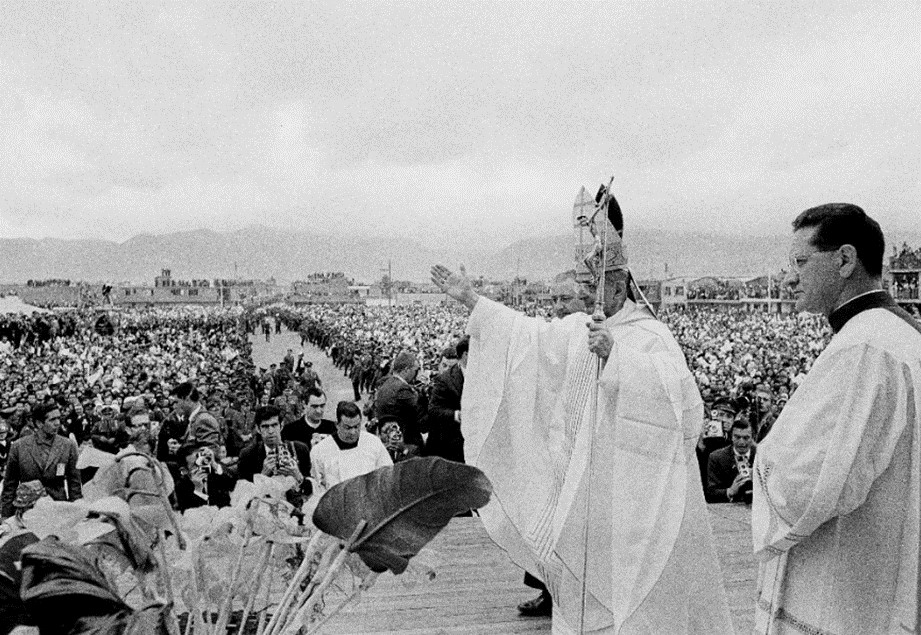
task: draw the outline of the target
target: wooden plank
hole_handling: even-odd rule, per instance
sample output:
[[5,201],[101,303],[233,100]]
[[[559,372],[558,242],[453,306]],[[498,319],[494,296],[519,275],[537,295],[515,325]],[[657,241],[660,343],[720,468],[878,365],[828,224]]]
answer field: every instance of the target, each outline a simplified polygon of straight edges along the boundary
[[[523,573],[489,538],[478,517],[455,519],[420,555],[420,559],[435,563],[436,576],[433,581],[410,585],[403,584],[398,577],[385,573],[359,603],[333,619],[324,632],[332,634],[470,634],[550,633],[550,618],[522,618],[517,611],[517,604],[536,595],[535,591],[523,585]],[[709,510],[734,626],[737,633],[750,633],[753,626],[754,588],[758,566],[752,553],[750,526],[750,508],[736,505],[710,505]]]

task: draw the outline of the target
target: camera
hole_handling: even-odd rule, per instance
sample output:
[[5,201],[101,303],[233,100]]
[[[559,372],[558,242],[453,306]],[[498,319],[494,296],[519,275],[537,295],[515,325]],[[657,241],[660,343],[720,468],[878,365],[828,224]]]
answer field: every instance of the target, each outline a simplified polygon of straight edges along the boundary
[[196,457],[194,463],[195,467],[210,471],[211,467],[211,456],[206,452],[200,452]]

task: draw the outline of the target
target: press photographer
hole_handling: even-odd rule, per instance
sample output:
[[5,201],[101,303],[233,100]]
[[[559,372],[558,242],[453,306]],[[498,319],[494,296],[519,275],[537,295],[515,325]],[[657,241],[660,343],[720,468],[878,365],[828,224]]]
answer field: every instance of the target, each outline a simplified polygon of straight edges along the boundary
[[213,449],[203,441],[193,445],[183,447],[180,453],[180,477],[176,485],[176,498],[180,511],[206,505],[223,507],[230,505],[230,493],[234,486],[234,479],[226,473],[225,469],[216,458]]
[[252,481],[255,474],[260,473],[266,476],[289,476],[296,482],[287,494],[288,501],[299,508],[312,490],[311,482],[304,476],[310,474],[310,449],[305,445],[297,441],[282,441],[281,434],[280,410],[273,406],[263,406],[256,409],[254,424],[258,434],[249,445],[241,451],[239,463],[239,478]]

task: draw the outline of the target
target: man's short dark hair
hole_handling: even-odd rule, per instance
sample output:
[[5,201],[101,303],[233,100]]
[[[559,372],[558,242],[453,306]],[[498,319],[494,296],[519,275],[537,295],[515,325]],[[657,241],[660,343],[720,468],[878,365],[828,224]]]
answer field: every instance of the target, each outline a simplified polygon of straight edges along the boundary
[[469,345],[470,339],[469,335],[464,335],[457,343],[455,348],[457,357],[459,360],[465,354],[469,351]]
[[353,418],[361,416],[361,411],[355,402],[348,401],[341,401],[337,404],[336,413],[336,418],[337,422],[342,420],[344,418]]
[[399,373],[409,369],[416,364],[416,356],[410,351],[404,351],[399,352],[393,361],[391,367],[392,373]]
[[321,398],[325,398],[325,393],[321,389],[314,386],[307,389],[304,394],[304,399],[305,403],[309,403],[309,399],[312,397]]
[[748,420],[742,419],[736,419],[732,424],[730,428],[730,436],[735,429],[743,430],[748,430],[753,433],[752,425]]
[[281,417],[281,410],[275,406],[269,405],[267,406],[261,406],[256,409],[254,415],[254,426],[259,427],[263,422],[275,417]]
[[46,401],[37,405],[32,411],[32,417],[37,422],[43,422],[49,413],[55,410],[60,410],[59,406],[54,401]]
[[171,390],[170,395],[183,400],[189,400],[195,402],[199,401],[200,397],[200,394],[198,390],[192,382],[182,382]]
[[810,243],[819,250],[835,250],[846,244],[852,245],[855,249],[859,260],[869,276],[876,277],[881,276],[885,246],[884,236],[879,224],[865,213],[863,209],[853,204],[841,203],[831,203],[808,209],[798,215],[792,224],[795,231],[806,228],[818,228]]

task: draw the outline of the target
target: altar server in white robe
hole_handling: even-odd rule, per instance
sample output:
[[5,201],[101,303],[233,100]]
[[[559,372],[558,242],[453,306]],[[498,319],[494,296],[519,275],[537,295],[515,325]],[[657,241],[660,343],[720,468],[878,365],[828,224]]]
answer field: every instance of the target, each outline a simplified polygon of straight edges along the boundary
[[[459,275],[439,265],[432,268],[432,282],[472,309],[467,329],[471,337],[462,408],[469,460],[488,475],[494,486],[493,502],[480,511],[486,529],[516,564],[542,579],[553,598],[553,633],[732,633],[725,592],[704,501],[694,448],[703,424],[702,400],[673,335],[651,312],[628,297],[629,274],[618,233],[609,222],[608,248],[594,253],[595,280],[605,275],[604,321],[593,323],[586,310],[551,322],[525,316],[475,293],[462,267]],[[598,378],[598,358],[604,362]],[[596,403],[594,385],[600,392]]]
[[753,533],[755,550],[761,561],[757,588],[756,633],[919,633],[919,541],[921,470],[921,326],[880,289],[884,241],[879,225],[854,204],[828,204],[805,211],[795,219],[787,283],[796,297],[796,310],[825,314],[835,334],[785,408],[765,441],[760,444],[754,467]]

